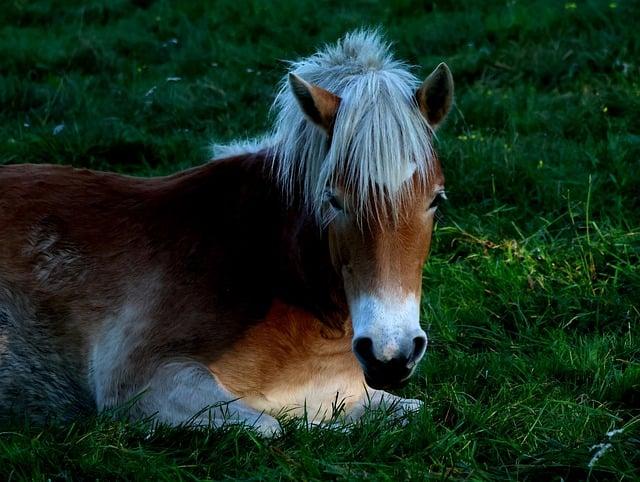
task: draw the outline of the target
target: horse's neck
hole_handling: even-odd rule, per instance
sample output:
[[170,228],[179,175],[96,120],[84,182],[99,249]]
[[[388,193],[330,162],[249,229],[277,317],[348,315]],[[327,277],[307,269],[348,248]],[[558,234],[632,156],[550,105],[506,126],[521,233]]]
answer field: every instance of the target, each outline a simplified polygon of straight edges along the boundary
[[[285,201],[280,189],[272,184],[278,196],[278,203],[281,207],[279,235],[281,240],[278,244],[280,264],[280,281],[278,297],[309,312],[326,324],[336,328],[343,328],[348,316],[348,310],[341,277],[336,271],[332,263],[326,231],[318,226],[315,215],[303,207],[299,197],[294,194],[292,199]],[[274,183],[271,177],[269,182]]]
[[293,207],[288,210],[282,224],[280,250],[282,291],[280,295],[284,300],[302,307],[330,326],[342,328],[348,316],[348,312],[342,280],[332,265],[326,233],[319,228],[314,215],[307,212],[294,200]]
[[[200,169],[177,175],[175,180],[184,186],[182,190],[189,198],[185,205],[196,207],[200,226],[209,217],[211,226],[201,228],[215,230],[213,237],[223,236],[227,251],[219,254],[226,257],[231,254],[239,265],[236,270],[239,276],[244,276],[240,283],[256,283],[255,291],[261,295],[266,294],[309,312],[331,326],[342,326],[348,315],[342,282],[331,263],[327,239],[319,228],[314,217],[300,207],[298,200],[287,203],[265,165],[269,161],[264,154],[253,154],[217,161]],[[186,213],[192,208],[178,210]],[[246,275],[251,272],[251,281]]]

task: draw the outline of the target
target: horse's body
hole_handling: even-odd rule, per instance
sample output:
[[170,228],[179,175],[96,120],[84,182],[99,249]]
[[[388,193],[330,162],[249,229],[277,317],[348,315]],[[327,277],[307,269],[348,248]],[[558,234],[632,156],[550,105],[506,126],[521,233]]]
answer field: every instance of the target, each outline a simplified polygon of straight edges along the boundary
[[[253,155],[214,163],[168,178],[138,179],[53,166],[10,166],[0,170],[0,262],[2,277],[0,332],[4,341],[0,377],[1,406],[24,404],[33,417],[48,412],[52,406],[87,407],[97,403],[100,408],[123,402],[147,387],[151,370],[165,359],[188,358],[208,367],[236,396],[251,397],[259,408],[274,410],[268,399],[286,391],[293,376],[309,377],[308,369],[321,370],[335,358],[341,361],[327,368],[332,374],[348,373],[343,384],[360,391],[363,384],[361,371],[350,349],[350,337],[323,338],[319,316],[347,317],[346,306],[329,302],[333,285],[330,271],[305,274],[305,264],[313,264],[302,256],[323,256],[321,245],[301,253],[296,243],[298,236],[313,241],[313,229],[300,215],[282,208],[278,191],[263,183],[264,157]],[[327,293],[327,300],[308,299],[313,292]]]
[[[330,416],[333,405],[343,405],[348,416],[359,416],[364,406],[394,401],[409,411],[420,402],[400,399],[365,385],[383,386],[405,381],[427,345],[414,314],[420,289],[420,273],[431,233],[428,205],[444,183],[436,159],[430,160],[428,183],[412,171],[400,180],[418,194],[416,203],[395,208],[387,182],[385,198],[390,214],[378,208],[376,223],[363,217],[341,229],[338,212],[327,220],[326,209],[334,209],[335,193],[330,196],[332,207],[320,206],[294,167],[288,176],[279,163],[288,157],[277,144],[266,142],[261,147],[168,177],[144,179],[63,167],[26,165],[0,167],[0,414],[27,413],[31,419],[64,418],[120,405],[139,395],[129,412],[135,417],[154,415],[167,423],[238,421],[257,424],[262,431],[273,431],[278,425],[272,416],[286,409],[318,420]],[[336,139],[332,130],[341,109],[340,98],[293,77],[293,94],[310,126],[326,137],[327,150]],[[378,295],[378,279],[392,280],[404,308]],[[349,176],[334,181],[340,186],[341,204],[350,203]],[[398,319],[396,328],[367,322],[391,316]],[[380,42],[374,34],[354,34],[361,42]],[[409,342],[408,354],[401,353],[406,329]],[[415,109],[422,108],[419,92]],[[358,259],[354,246],[364,252]]]

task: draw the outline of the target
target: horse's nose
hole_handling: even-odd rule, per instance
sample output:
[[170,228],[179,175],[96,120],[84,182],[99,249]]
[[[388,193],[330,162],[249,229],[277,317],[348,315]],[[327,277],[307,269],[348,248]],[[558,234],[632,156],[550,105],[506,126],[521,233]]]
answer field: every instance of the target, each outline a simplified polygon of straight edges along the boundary
[[404,363],[408,365],[417,363],[425,353],[427,344],[427,336],[422,334],[414,337],[412,343],[407,350],[398,349],[390,356],[386,357],[382,360],[378,359],[374,354],[373,345],[373,340],[369,337],[362,337],[356,338],[353,342],[353,350],[360,361],[366,364],[376,362],[387,363],[385,362]]
[[353,349],[354,353],[363,367],[367,381],[373,388],[396,386],[406,381],[425,352],[427,344],[427,337],[423,334],[419,334],[403,346],[382,347],[379,351],[382,355],[378,355],[374,349],[374,341],[369,337],[363,336],[353,340]]
[[373,353],[373,342],[371,338],[367,337],[361,337],[353,340],[353,348],[354,352],[361,363],[367,364],[377,361]]
[[426,335],[422,334],[413,338],[413,350],[410,358],[409,359],[409,365],[413,364],[411,367],[420,361],[426,351],[427,343],[427,339]]

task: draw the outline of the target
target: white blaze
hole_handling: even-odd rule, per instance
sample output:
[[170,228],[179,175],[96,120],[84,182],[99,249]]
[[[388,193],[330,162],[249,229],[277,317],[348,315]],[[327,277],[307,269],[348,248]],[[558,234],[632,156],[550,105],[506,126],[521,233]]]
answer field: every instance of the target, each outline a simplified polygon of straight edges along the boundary
[[410,162],[403,165],[401,169],[399,169],[394,177],[390,176],[385,179],[374,178],[374,182],[379,186],[382,186],[387,189],[392,196],[397,194],[402,189],[404,184],[413,177],[417,169],[417,166],[415,162]]

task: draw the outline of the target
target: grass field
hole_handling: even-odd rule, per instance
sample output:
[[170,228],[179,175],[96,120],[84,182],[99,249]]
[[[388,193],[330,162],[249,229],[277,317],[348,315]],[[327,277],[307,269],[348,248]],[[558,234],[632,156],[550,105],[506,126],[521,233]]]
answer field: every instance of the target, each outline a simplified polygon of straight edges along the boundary
[[307,479],[466,479],[595,480],[640,479],[640,70],[640,3],[633,1],[573,2],[475,1],[315,2],[294,0],[209,2],[133,0],[92,1],[6,0],[0,14],[0,163],[52,162],[145,175],[168,173],[206,161],[209,144],[258,134],[269,126],[268,110],[277,82],[287,69],[282,59],[294,59],[358,26],[381,25],[398,52],[426,75],[443,59],[451,66],[456,82],[456,106],[438,138],[450,200],[439,223],[430,260],[424,270],[423,320],[430,333],[431,347],[414,380],[400,394],[424,400],[426,408],[402,428],[374,414],[347,434],[286,423],[283,437],[267,441],[241,430],[197,431],[161,429],[148,436],[145,428],[97,418],[62,428],[21,427],[0,432],[0,478],[6,479]]

